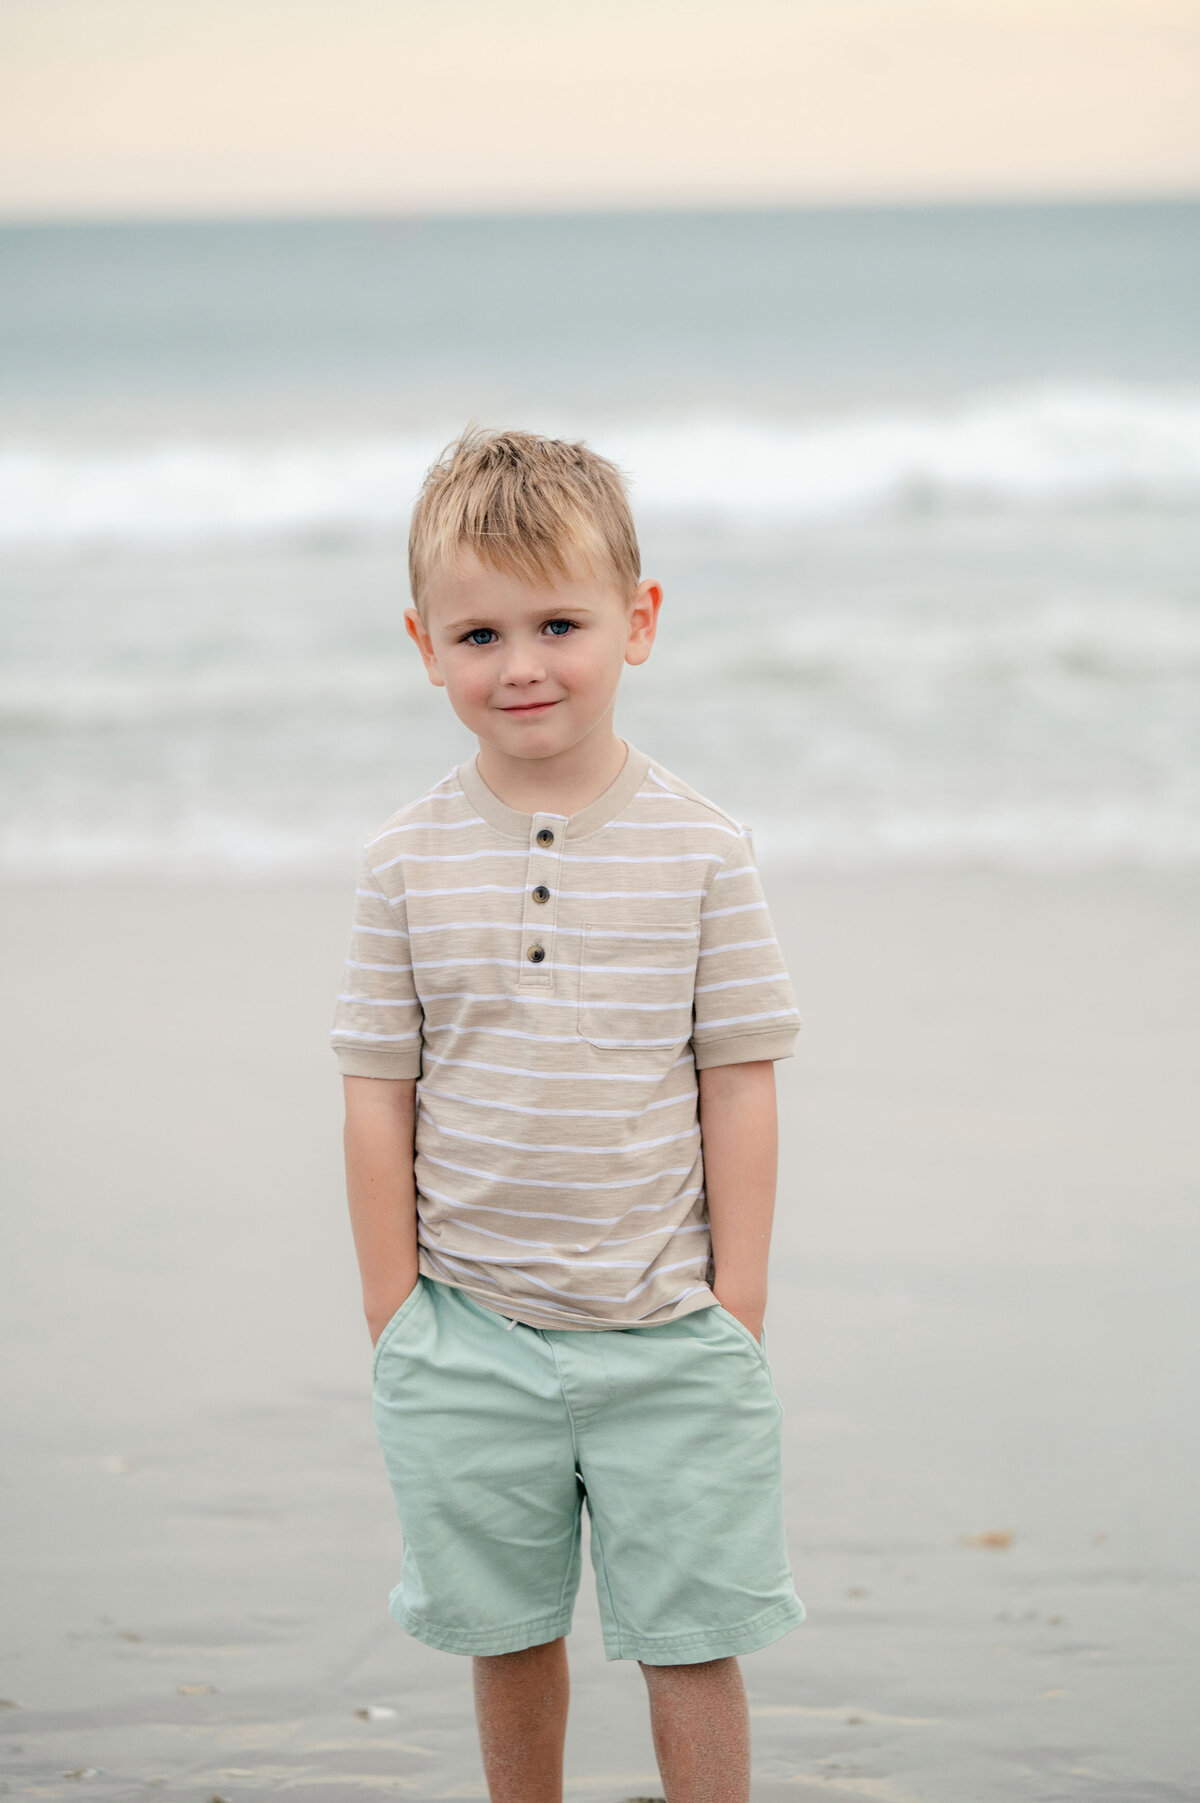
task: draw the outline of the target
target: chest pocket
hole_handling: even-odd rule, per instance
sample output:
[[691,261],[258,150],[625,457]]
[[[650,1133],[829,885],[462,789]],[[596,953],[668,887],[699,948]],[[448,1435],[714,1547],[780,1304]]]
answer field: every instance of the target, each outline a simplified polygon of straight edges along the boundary
[[696,963],[699,940],[698,925],[657,937],[653,931],[620,933],[597,923],[584,926],[577,1031],[586,1042],[600,1049],[634,1048],[669,1056],[691,1037]]

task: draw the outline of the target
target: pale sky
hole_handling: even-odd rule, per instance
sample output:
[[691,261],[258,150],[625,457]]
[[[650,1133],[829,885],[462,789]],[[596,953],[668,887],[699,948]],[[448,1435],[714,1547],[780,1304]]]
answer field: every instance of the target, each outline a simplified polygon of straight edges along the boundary
[[663,0],[0,0],[0,214],[11,217],[361,210],[462,210],[1098,195],[1200,194],[1200,0]]

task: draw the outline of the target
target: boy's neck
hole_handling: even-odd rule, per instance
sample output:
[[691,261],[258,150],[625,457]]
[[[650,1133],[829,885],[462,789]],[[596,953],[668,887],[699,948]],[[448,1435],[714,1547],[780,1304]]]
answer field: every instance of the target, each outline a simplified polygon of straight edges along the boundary
[[523,814],[552,813],[570,816],[589,806],[612,785],[625,765],[629,746],[610,729],[606,738],[593,745],[589,738],[555,756],[543,759],[510,757],[481,741],[476,762],[477,773],[490,791],[505,805]]

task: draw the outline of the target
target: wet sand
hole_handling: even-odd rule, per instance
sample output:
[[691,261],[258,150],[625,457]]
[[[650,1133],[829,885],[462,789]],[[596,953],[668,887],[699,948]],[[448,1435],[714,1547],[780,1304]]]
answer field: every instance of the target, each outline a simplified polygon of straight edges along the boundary
[[[797,1058],[780,1068],[784,1150],[768,1338],[786,1414],[790,1542],[807,1623],[744,1663],[756,1729],[756,1799],[829,1797],[875,1803],[1182,1800],[1200,1789],[1196,1743],[1200,1337],[1195,1300],[1200,1191],[1200,880],[1125,874],[1049,877],[969,874],[774,878],[768,886],[806,1021]],[[370,1422],[369,1359],[341,1187],[338,1086],[325,1035],[346,934],[348,885],[277,881],[263,885],[13,887],[0,896],[7,953],[0,1343],[5,1382],[0,1768],[9,1796],[238,1798],[273,1789],[314,1799],[482,1797],[465,1662],[410,1642],[385,1614],[401,1546]],[[587,1566],[570,1646],[575,1684],[566,1794],[582,1803],[658,1794],[638,1668],[604,1662]]]

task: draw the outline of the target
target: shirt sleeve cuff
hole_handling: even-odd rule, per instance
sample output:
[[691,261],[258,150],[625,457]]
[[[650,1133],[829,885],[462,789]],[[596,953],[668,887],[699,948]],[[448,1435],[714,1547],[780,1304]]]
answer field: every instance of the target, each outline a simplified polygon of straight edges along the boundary
[[419,1046],[400,1049],[368,1049],[335,1044],[334,1049],[340,1073],[345,1076],[358,1076],[386,1079],[417,1079],[421,1073],[421,1054]]
[[797,1027],[788,1027],[711,1040],[692,1041],[697,1070],[723,1065],[764,1060],[779,1060],[793,1055]]

